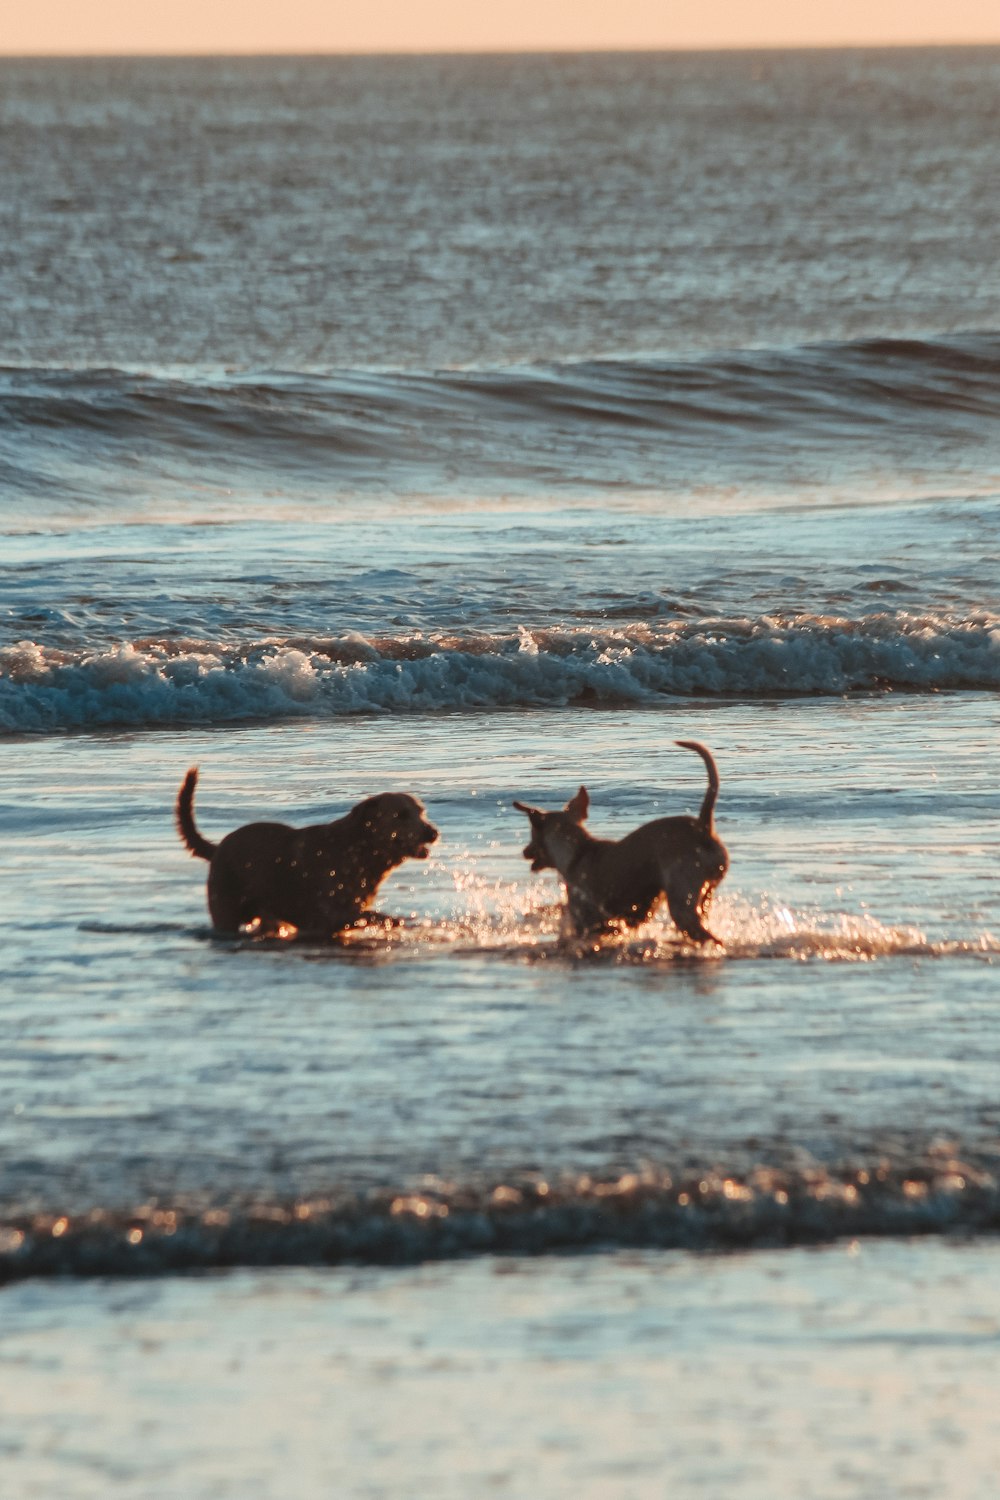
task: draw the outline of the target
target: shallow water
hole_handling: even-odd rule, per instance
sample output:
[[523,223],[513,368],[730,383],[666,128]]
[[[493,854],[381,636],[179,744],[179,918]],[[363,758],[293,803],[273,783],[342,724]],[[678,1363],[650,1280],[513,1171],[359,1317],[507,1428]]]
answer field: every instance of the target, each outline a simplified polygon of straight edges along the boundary
[[985,1500],[994,1493],[1000,1447],[994,1416],[1000,1389],[1000,1321],[993,1246],[904,1241],[731,1257],[633,1254],[540,1261],[486,1258],[456,1267],[398,1271],[253,1272],[155,1283],[27,1284],[6,1292],[0,1363],[10,1388],[0,1440],[6,1479],[26,1496],[59,1493],[75,1500],[109,1492],[151,1500],[232,1496],[271,1500],[289,1493],[411,1497],[479,1495],[629,1497],[720,1495],[745,1500],[793,1494],[824,1500],[901,1495]]
[[[4,748],[12,796],[5,856],[10,875],[3,1199],[12,1208],[136,1208],[149,1200],[191,1195],[229,1206],[247,1193],[267,1199],[354,1188],[405,1188],[425,1174],[481,1182],[531,1170],[550,1176],[717,1162],[725,1172],[801,1150],[823,1158],[888,1153],[915,1167],[936,1132],[955,1137],[965,1152],[991,1149],[998,1131],[992,1059],[1000,896],[989,743],[998,715],[988,696],[721,705],[699,711],[566,711],[279,725],[234,731],[56,738]],[[419,787],[443,835],[428,863],[406,865],[387,881],[381,904],[407,918],[398,934],[331,949],[212,940],[203,903],[204,867],[181,850],[169,818],[170,798],[188,760],[201,764],[200,825],[212,833],[267,811],[294,822],[339,810],[374,787]],[[668,922],[592,953],[560,944],[555,877],[530,875],[519,851],[527,826],[509,804],[527,788],[544,805],[557,804],[587,774],[594,827],[612,834],[642,817],[697,805],[701,764],[670,742],[710,720],[724,780],[718,825],[734,856],[713,917],[726,953],[679,954]]]

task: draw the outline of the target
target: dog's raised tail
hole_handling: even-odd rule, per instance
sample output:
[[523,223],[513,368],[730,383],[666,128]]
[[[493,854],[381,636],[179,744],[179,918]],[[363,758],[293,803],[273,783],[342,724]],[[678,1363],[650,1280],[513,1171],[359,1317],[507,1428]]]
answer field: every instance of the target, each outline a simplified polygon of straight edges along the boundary
[[218,847],[203,837],[197,828],[194,817],[193,802],[198,776],[197,768],[191,768],[187,773],[178,794],[175,807],[175,820],[179,835],[192,855],[210,861]]
[[714,808],[718,795],[720,783],[717,767],[712,754],[706,746],[697,741],[679,740],[675,742],[678,746],[694,751],[701,757],[705,764],[708,775],[708,785],[698,817],[698,822],[707,833],[714,834],[713,819]]

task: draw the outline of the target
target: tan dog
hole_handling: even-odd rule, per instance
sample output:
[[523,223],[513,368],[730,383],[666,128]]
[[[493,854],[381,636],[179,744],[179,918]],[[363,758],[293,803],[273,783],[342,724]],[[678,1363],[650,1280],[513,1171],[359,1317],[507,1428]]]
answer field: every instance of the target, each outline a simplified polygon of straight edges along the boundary
[[259,822],[241,826],[215,845],[202,836],[194,822],[193,802],[198,773],[189,769],[176,800],[176,822],[181,838],[193,855],[210,861],[207,888],[208,905],[215,928],[233,934],[244,928],[263,935],[330,937],[353,925],[360,925],[384,877],[408,857],[425,858],[439,833],[425,818],[422,805],[409,794],[387,793],[364,799],[345,816],[333,822],[297,829],[279,822]]
[[696,741],[677,741],[678,745],[700,754],[708,770],[708,785],[699,815],[666,817],[647,823],[620,840],[597,839],[582,826],[589,808],[589,796],[583,785],[562,811],[543,811],[517,801],[513,805],[531,819],[532,837],[523,852],[533,871],[555,868],[565,883],[569,920],[577,936],[596,934],[620,923],[632,928],[646,921],[664,896],[674,925],[695,943],[719,942],[702,923],[713,894],[728,869],[728,854],[713,828],[713,812],[719,789],[718,772],[710,750]]

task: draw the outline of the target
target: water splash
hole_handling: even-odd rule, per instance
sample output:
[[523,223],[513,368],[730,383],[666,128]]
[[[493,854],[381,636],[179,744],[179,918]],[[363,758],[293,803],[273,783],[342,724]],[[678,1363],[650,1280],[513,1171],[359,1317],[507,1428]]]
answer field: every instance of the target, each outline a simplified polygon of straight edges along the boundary
[[696,946],[679,934],[667,918],[655,918],[636,929],[622,929],[600,936],[579,938],[568,928],[562,901],[552,901],[544,888],[480,876],[473,867],[450,870],[456,893],[456,910],[443,916],[406,917],[397,927],[361,929],[343,934],[332,946],[309,945],[309,953],[381,962],[418,956],[491,957],[506,961],[666,966],[680,962],[710,964],[745,961],[780,961],[858,964],[893,958],[970,958],[992,963],[1000,958],[1000,937],[989,931],[934,939],[916,925],[883,923],[870,914],[791,907],[767,895],[750,898],[735,892],[716,899],[711,918],[721,946]]

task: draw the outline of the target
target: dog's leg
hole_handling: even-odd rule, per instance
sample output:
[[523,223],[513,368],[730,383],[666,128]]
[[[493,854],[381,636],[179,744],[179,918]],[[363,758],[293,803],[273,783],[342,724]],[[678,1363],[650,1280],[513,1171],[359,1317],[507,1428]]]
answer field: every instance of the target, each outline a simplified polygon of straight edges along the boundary
[[665,894],[671,917],[676,927],[687,937],[699,944],[709,942],[722,946],[718,939],[706,928],[702,920],[702,913],[707,910],[711,900],[712,886],[694,887],[675,881],[665,888]]
[[258,915],[240,925],[238,930],[240,935],[258,940],[276,940],[289,941],[300,935],[298,929],[294,924],[279,919]]
[[282,920],[274,917],[271,910],[272,900],[265,881],[253,879],[253,872],[239,867],[234,868],[227,849],[222,849],[210,866],[207,891],[209,908],[213,924],[219,931],[233,933],[255,921],[269,924]]
[[567,886],[565,912],[574,936],[581,937],[598,934],[607,928],[608,922],[604,914],[596,903],[576,887]]

